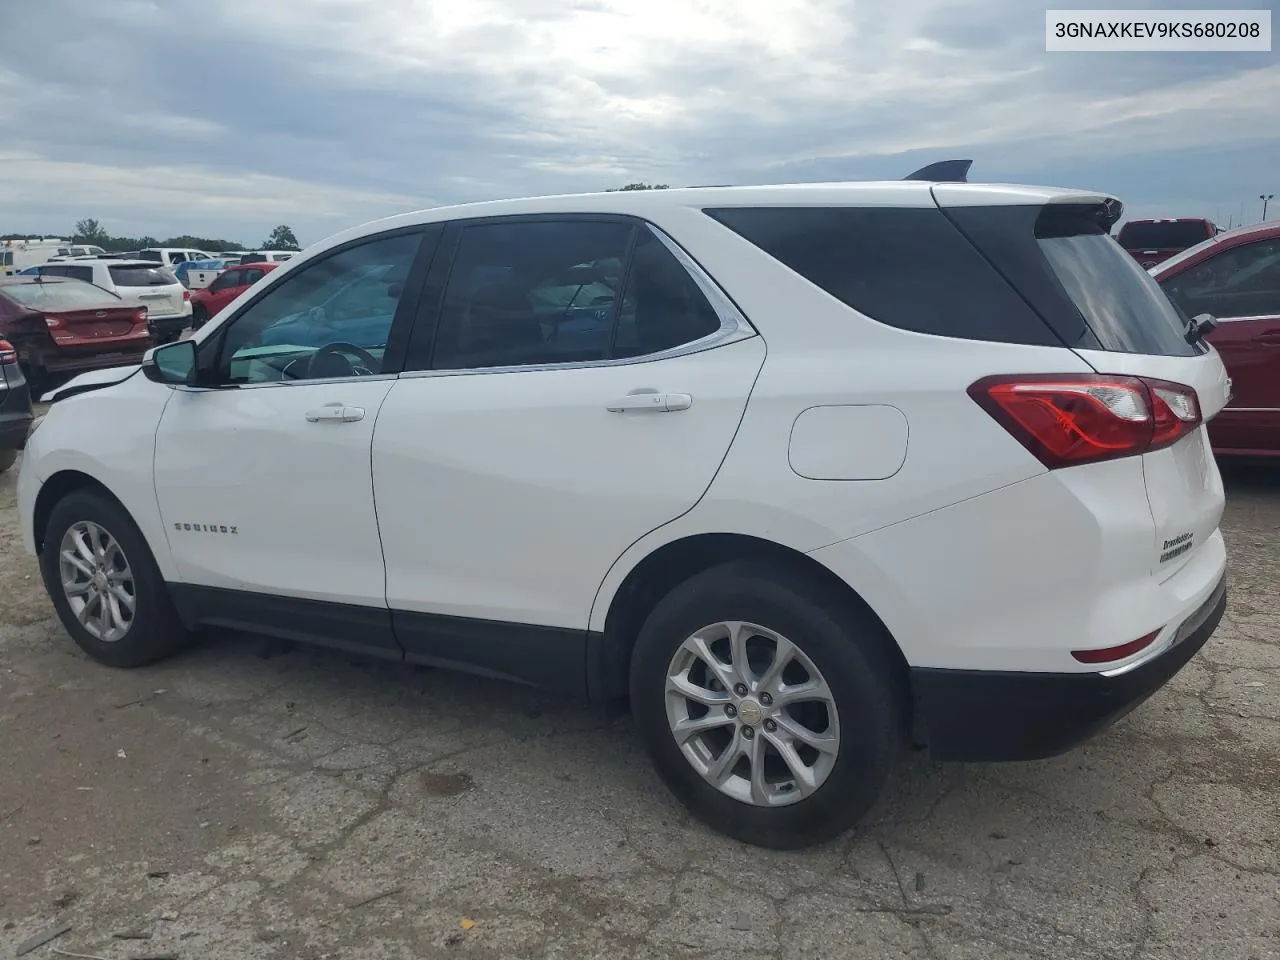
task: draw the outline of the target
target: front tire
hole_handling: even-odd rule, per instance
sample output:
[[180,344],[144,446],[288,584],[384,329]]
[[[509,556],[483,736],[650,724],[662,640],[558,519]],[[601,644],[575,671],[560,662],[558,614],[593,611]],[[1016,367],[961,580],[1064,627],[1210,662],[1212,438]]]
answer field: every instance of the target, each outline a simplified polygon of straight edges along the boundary
[[84,490],[69,494],[54,506],[44,533],[40,564],[44,583],[58,615],[71,637],[90,657],[110,666],[125,668],[142,666],[169,656],[185,646],[189,638],[173,606],[166,585],[143,535],[124,509],[110,497],[96,491]]
[[17,450],[0,450],[0,474],[4,473],[17,461]]
[[633,715],[660,777],[692,814],[714,828],[749,844],[779,849],[797,849],[830,840],[854,825],[877,800],[905,733],[903,697],[897,669],[885,651],[884,627],[837,592],[778,564],[740,560],[705,571],[675,589],[655,607],[640,632],[632,658],[631,697]]

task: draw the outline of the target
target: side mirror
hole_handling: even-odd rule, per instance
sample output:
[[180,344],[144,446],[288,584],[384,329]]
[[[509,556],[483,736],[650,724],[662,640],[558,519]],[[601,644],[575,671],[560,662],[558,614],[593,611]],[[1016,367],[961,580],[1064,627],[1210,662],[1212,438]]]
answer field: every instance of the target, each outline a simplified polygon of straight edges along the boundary
[[147,378],[155,382],[171,385],[189,385],[194,382],[196,367],[196,344],[189,340],[180,340],[154,348],[142,363],[142,371]]

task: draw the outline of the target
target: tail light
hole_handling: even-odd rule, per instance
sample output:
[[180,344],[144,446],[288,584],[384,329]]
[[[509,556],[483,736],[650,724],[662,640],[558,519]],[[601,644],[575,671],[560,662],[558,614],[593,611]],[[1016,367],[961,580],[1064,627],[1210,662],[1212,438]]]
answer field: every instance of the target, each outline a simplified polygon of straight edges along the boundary
[[1042,463],[1051,469],[1141,454],[1169,446],[1197,428],[1203,421],[1194,388],[1165,381],[1139,377],[1073,374],[1067,375],[996,376],[979,380],[969,388],[969,395]]
[[146,307],[138,307],[134,313],[134,323],[145,323],[148,318],[148,311]]
[[191,292],[185,288],[183,291],[183,299],[185,303],[191,300]]
[[18,361],[18,355],[16,350],[10,342],[4,339],[0,339],[0,365],[16,364]]
[[53,330],[60,330],[65,326],[64,322],[60,317],[44,315],[44,321],[48,329]]

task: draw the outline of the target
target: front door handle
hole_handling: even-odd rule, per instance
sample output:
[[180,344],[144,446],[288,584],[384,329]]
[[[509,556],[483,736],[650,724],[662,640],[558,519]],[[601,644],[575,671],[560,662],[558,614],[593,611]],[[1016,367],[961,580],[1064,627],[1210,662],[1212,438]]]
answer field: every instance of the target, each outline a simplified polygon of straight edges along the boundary
[[656,412],[672,412],[686,410],[691,407],[693,400],[690,394],[674,393],[638,392],[631,393],[608,404],[607,409],[611,412],[643,411]]
[[340,403],[330,403],[317,408],[307,411],[305,415],[308,422],[353,422],[363,420],[366,411],[363,407],[350,406]]

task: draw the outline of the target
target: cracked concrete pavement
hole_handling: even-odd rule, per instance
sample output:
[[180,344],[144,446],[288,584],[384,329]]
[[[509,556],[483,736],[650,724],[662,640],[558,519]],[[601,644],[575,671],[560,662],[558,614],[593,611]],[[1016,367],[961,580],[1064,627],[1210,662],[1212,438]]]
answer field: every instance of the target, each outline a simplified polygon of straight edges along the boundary
[[221,634],[173,661],[140,671],[116,671],[88,662],[54,621],[33,563],[21,551],[15,527],[14,470],[0,481],[0,957],[40,931],[70,923],[71,930],[30,954],[261,960],[284,958],[678,958],[928,957],[937,960],[1008,960],[1012,958],[1273,960],[1280,950],[1280,470],[1230,469],[1226,520],[1233,589],[1226,619],[1212,641],[1164,691],[1090,745],[1050,761],[1012,765],[943,765],[913,754],[899,764],[884,800],[860,829],[832,845],[796,853],[766,852],[734,843],[689,820],[654,776],[625,718],[509,685],[437,671],[414,671],[302,647],[284,651],[252,638]]

